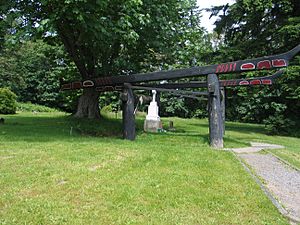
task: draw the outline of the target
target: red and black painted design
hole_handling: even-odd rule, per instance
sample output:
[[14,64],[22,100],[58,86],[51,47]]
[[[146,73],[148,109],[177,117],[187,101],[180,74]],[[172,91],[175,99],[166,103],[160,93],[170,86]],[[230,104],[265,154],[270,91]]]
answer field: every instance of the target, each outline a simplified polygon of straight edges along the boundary
[[[243,60],[215,65],[206,66],[175,70],[154,72],[150,73],[140,74],[126,75],[105,77],[81,81],[79,82],[73,82],[70,84],[63,84],[61,90],[67,90],[85,88],[95,88],[103,86],[121,86],[125,83],[135,83],[164,80],[169,80],[190,77],[201,76],[205,76],[209,74],[222,74],[235,73],[246,72],[256,70],[261,70],[276,69],[288,66],[289,60],[297,54],[300,50],[300,45],[291,50],[285,53],[277,55],[269,56],[246,60]],[[256,81],[252,81],[251,85],[257,85],[262,82]],[[247,85],[247,82],[242,82],[241,85]],[[269,81],[265,81],[265,83],[269,83]]]
[[276,79],[284,73],[284,70],[279,70],[274,74],[270,76],[259,77],[253,78],[244,79],[226,80],[220,80],[220,86],[226,87],[231,86],[245,86],[264,85],[272,85]]
[[[240,79],[224,80],[220,80],[219,82],[221,87],[233,87],[244,86],[265,85],[272,85],[278,77],[280,77],[284,72],[284,70],[280,70],[275,73],[275,74],[268,76],[259,77],[246,79]],[[182,83],[175,83],[155,84],[150,84],[146,85],[146,87],[167,88],[175,89],[192,88],[206,88],[207,86],[207,82],[203,82],[195,81],[194,82]]]
[[123,90],[123,86],[100,86],[102,87],[98,87],[95,89],[99,92],[103,92],[114,91],[121,91]]
[[94,87],[95,85],[93,81],[91,80],[85,80],[87,81],[83,81],[82,86],[86,88],[90,87]]
[[275,59],[273,60],[264,60],[257,62],[257,64],[256,65],[252,63],[245,63],[241,65],[241,69],[242,71],[249,70],[253,70],[257,69],[259,70],[277,68],[286,67],[287,65],[287,63],[285,59]]
[[237,63],[226,63],[224,64],[220,64],[218,65],[215,73],[223,73],[232,72],[236,71],[236,67]]

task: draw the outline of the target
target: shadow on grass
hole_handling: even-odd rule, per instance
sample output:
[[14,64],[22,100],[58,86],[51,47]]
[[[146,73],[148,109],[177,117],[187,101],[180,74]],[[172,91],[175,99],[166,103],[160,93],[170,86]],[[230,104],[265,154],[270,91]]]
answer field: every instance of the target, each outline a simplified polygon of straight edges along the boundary
[[[263,126],[255,124],[244,124],[242,123],[234,124],[230,122],[226,122],[225,128],[225,132],[227,131],[231,131],[245,133],[253,132],[261,134],[267,134],[267,132],[265,128]],[[208,124],[190,124],[188,125],[194,126],[207,128],[208,130]]]
[[99,120],[77,119],[70,116],[61,116],[47,117],[31,115],[25,116],[17,115],[19,116],[10,116],[6,118],[5,124],[1,125],[0,130],[0,138],[3,137],[5,141],[20,141],[41,142],[45,142],[65,139],[69,139],[74,137],[89,136],[105,137],[122,138],[122,121],[118,120],[102,118]]
[[[29,115],[7,116],[5,124],[0,126],[0,140],[7,141],[47,142],[62,140],[72,142],[76,138],[97,138],[97,141],[101,142],[105,142],[109,141],[106,137],[110,139],[121,140],[122,138],[122,119],[111,118],[103,117],[99,120],[81,119],[74,118],[68,115],[56,115],[52,116],[51,114],[39,115]],[[197,139],[202,143],[209,145],[208,125],[204,124],[187,123],[187,128],[180,126],[174,131],[167,131],[166,133],[150,134],[146,134],[153,136],[182,137]],[[226,131],[253,132],[259,132],[264,133],[264,130],[259,126],[252,126],[240,124],[226,124]],[[136,120],[137,135],[144,133],[143,128],[144,118],[138,117]],[[228,143],[232,143],[245,145],[244,141],[225,137],[224,141]],[[204,132],[200,129],[191,129],[188,126],[204,127],[208,129]]]

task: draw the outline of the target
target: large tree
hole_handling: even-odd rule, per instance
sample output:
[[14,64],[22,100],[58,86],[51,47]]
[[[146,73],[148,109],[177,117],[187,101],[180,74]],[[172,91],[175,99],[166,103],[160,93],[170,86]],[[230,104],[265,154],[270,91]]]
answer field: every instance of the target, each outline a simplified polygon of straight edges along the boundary
[[[189,47],[189,41],[195,41],[195,34],[199,37],[203,36],[201,29],[189,29],[193,26],[198,26],[200,17],[195,0],[121,0],[18,0],[12,1],[12,6],[9,14],[20,14],[22,19],[21,28],[28,27],[43,36],[45,39],[58,36],[76,65],[83,79],[105,76],[126,74],[160,68],[164,68],[164,65],[171,65],[181,60],[176,57],[183,54],[173,54]],[[80,117],[99,118],[99,113],[98,99],[100,94],[94,89],[85,89],[79,101],[76,116]]]

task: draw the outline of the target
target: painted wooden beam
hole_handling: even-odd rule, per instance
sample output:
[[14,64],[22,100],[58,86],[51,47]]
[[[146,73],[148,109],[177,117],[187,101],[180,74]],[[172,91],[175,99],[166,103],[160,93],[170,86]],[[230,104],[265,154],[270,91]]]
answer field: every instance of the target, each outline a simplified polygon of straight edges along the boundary
[[62,90],[69,90],[94,87],[123,85],[125,83],[136,83],[154,81],[177,79],[181,78],[201,76],[205,76],[209,74],[228,74],[246,72],[257,70],[265,70],[276,69],[288,66],[289,60],[297,54],[300,50],[300,45],[291,50],[287,52],[282,54],[274,55],[251,59],[241,60],[237,61],[205,66],[165,71],[160,71],[148,73],[141,73],[137,74],[103,77],[96,78],[82,81],[78,81],[67,84],[62,85]]

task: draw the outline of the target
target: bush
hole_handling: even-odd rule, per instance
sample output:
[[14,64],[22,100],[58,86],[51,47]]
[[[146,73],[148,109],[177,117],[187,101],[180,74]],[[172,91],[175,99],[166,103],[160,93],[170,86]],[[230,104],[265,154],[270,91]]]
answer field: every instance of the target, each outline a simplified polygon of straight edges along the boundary
[[10,90],[6,88],[0,88],[0,114],[15,114],[16,112],[16,100],[17,96]]
[[18,111],[27,112],[58,112],[58,110],[45,106],[29,103],[17,103],[17,109]]
[[285,119],[283,115],[274,115],[276,116],[271,116],[267,119],[264,121],[266,129],[267,129],[268,133],[273,135],[284,134],[291,134],[295,128],[296,123],[293,121],[287,118],[286,117]]

